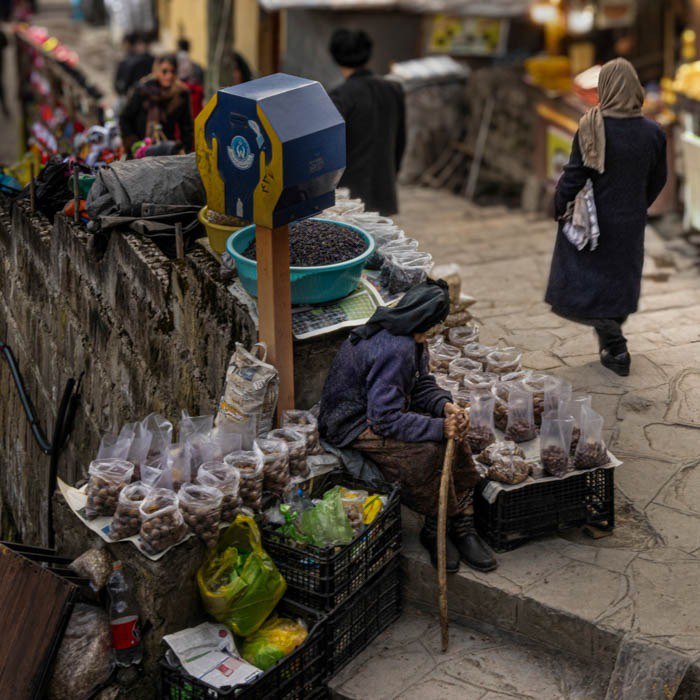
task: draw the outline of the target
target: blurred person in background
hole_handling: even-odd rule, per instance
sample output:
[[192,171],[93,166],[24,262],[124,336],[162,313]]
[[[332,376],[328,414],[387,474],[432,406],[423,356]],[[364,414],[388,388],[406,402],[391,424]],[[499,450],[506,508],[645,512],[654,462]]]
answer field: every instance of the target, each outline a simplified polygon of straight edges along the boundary
[[4,63],[5,51],[8,46],[8,40],[4,31],[0,28],[0,105],[2,109],[2,112],[5,117],[9,117],[9,112],[6,100],[4,77]]
[[347,166],[338,186],[349,188],[352,197],[358,197],[363,200],[368,211],[377,211],[383,215],[392,215],[398,211],[396,180],[405,147],[405,106],[403,89],[400,84],[376,76],[367,68],[372,52],[372,41],[365,31],[360,30],[338,29],[333,34],[330,43],[330,52],[346,81],[329,93],[346,123]]
[[115,78],[115,90],[120,97],[125,97],[130,89],[134,85],[151,72],[154,59],[150,53],[145,39],[137,33],[125,34],[123,41],[125,56],[118,64]]
[[189,90],[185,84],[177,78],[177,57],[173,54],[166,54],[155,59],[152,73],[144,78],[132,89],[120,116],[120,127],[125,147],[128,151],[134,143],[147,137],[156,142],[164,139],[181,142],[187,153],[193,149],[193,123]]
[[223,85],[228,86],[238,85],[249,81],[253,79],[252,71],[246,59],[238,52],[232,49],[226,52],[224,60],[222,63],[222,76],[228,76],[222,82]]
[[[626,376],[630,373],[631,360],[622,326],[638,306],[644,257],[644,238],[648,209],[663,189],[667,176],[666,139],[663,128],[643,116],[644,91],[634,68],[626,59],[618,58],[602,66],[598,86],[599,104],[582,117],[572,145],[571,155],[557,185],[555,196],[555,215],[560,220],[545,300],[555,313],[569,320],[593,327],[598,337],[601,364],[621,376]],[[594,251],[586,245],[580,250],[568,240],[563,230],[563,217],[589,179],[592,183],[599,234]]]
[[195,118],[203,108],[204,92],[204,72],[202,68],[199,64],[192,60],[189,54],[190,48],[190,44],[189,40],[183,37],[178,40],[177,63],[177,77],[190,89],[190,99],[193,119]]

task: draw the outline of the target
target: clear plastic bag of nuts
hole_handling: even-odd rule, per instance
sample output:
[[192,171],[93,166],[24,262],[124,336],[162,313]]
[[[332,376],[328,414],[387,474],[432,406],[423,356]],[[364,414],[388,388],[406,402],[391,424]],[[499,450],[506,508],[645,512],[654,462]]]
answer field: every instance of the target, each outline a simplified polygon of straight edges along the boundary
[[470,392],[475,391],[491,391],[494,385],[495,385],[500,381],[500,377],[498,375],[481,371],[473,371],[463,376],[462,383],[465,389]]
[[491,351],[486,357],[485,370],[491,372],[501,375],[521,370],[522,364],[522,353],[518,352],[515,348],[504,348]]
[[141,523],[140,536],[143,541],[144,547],[149,553],[157,554],[180,542],[187,534],[188,530],[178,506],[178,499],[176,494],[168,489],[155,488],[151,490],[140,506]]
[[442,342],[436,344],[428,350],[429,354],[429,367],[431,372],[437,372],[448,373],[450,362],[460,356],[460,352],[459,348],[454,347],[446,343]]
[[148,485],[138,481],[129,484],[123,488],[119,495],[116,511],[110,526],[109,536],[113,540],[119,540],[134,536],[139,533],[141,525],[140,505],[144,501],[151,489]]
[[516,385],[510,390],[508,400],[508,417],[505,435],[506,439],[519,443],[526,442],[534,439],[537,434],[534,418],[533,403],[533,399],[532,394],[520,386]]
[[320,439],[317,418],[309,411],[292,409],[283,411],[282,416],[282,428],[289,428],[306,436],[306,455],[315,455],[322,454],[323,450],[320,444]]
[[289,466],[291,476],[305,478],[310,475],[310,471],[307,463],[306,438],[302,433],[290,428],[282,428],[268,432],[267,439],[281,439],[286,442],[289,450]]
[[203,463],[199,468],[197,474],[197,480],[199,484],[219,489],[223,495],[221,507],[221,522],[230,523],[234,521],[242,505],[239,493],[240,483],[240,473],[238,469],[222,461],[215,460]]
[[473,372],[482,370],[482,366],[480,362],[464,357],[455,357],[449,364],[448,369],[448,376],[451,378],[462,382],[466,376]]
[[239,493],[242,505],[257,513],[262,511],[262,499],[264,479],[264,458],[260,449],[254,444],[254,449],[250,451],[238,451],[231,453],[224,458],[225,463],[238,469],[240,476],[240,482]]
[[364,504],[368,496],[367,491],[357,491],[348,489],[341,487],[340,491],[343,508],[349,520],[355,534],[356,535],[360,533],[364,526],[363,522],[364,514]]
[[609,462],[606,446],[602,436],[603,424],[603,417],[590,407],[584,406],[581,412],[581,432],[574,458],[574,465],[576,469],[594,469],[605,465]]
[[512,485],[520,483],[526,479],[530,473],[530,465],[525,459],[515,454],[500,454],[495,457],[492,464],[488,467],[487,478],[496,481]]
[[570,453],[573,457],[575,453],[581,433],[582,419],[582,414],[585,408],[592,410],[591,399],[591,395],[580,395],[572,397],[568,402],[560,402],[559,407],[559,411],[560,417],[572,416],[574,420],[574,425],[570,449]]
[[478,455],[477,460],[487,466],[491,466],[495,460],[504,455],[515,455],[525,460],[525,454],[523,450],[512,441],[498,441],[488,446]]
[[572,417],[560,418],[558,412],[552,411],[543,415],[540,434],[540,456],[544,470],[547,474],[560,478],[570,471],[569,453],[574,421]]
[[455,379],[453,379],[441,372],[436,372],[434,375],[436,383],[443,390],[448,392],[452,395],[457,392],[460,388],[460,383]]
[[557,384],[557,379],[551,375],[539,373],[528,373],[523,376],[519,377],[521,386],[532,394],[533,402],[533,409],[536,426],[540,425],[542,416],[544,412],[544,399],[548,388]]
[[257,438],[256,444],[263,454],[264,466],[264,490],[275,494],[281,497],[289,485],[291,477],[289,466],[289,450],[287,442],[281,439],[277,439]]
[[85,517],[90,520],[100,516],[113,516],[116,510],[119,494],[126,484],[130,482],[134,469],[134,465],[124,460],[116,459],[102,459],[91,462],[88,470],[89,478],[86,491],[87,499],[85,510]]
[[450,344],[456,347],[461,348],[470,343],[475,343],[479,341],[480,327],[476,324],[466,324],[468,325],[450,328],[447,335],[448,341]]
[[479,362],[484,366],[487,361],[488,354],[497,349],[493,347],[484,345],[477,342],[472,342],[465,345],[461,348],[462,355],[474,361]]
[[179,507],[186,524],[192,532],[205,542],[208,548],[212,548],[216,543],[218,538],[223,496],[222,492],[217,488],[209,486],[188,483],[182,485],[178,494]]
[[481,452],[490,444],[495,443],[496,438],[494,430],[494,414],[495,398],[491,393],[475,392],[471,396],[470,403],[471,407],[469,413],[470,418],[467,439],[471,449],[474,454]]

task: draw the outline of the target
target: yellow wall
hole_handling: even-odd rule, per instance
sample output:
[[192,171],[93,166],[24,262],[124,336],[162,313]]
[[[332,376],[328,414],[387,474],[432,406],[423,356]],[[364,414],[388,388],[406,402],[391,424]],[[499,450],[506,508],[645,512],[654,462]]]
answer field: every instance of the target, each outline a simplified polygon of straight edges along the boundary
[[254,72],[259,71],[259,8],[257,0],[235,0],[233,21],[234,25],[234,47],[246,60]]
[[191,45],[190,55],[192,59],[203,66],[207,65],[207,0],[158,0],[158,12],[160,24],[160,41],[167,50],[174,50],[178,39],[183,36],[189,40]]

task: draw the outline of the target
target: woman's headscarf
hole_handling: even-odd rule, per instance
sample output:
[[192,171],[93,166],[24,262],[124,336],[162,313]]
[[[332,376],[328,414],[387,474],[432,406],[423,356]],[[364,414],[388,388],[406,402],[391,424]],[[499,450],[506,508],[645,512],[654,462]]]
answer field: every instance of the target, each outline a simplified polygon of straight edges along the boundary
[[442,280],[434,281],[430,279],[410,289],[394,308],[379,308],[364,326],[359,327],[350,333],[350,343],[355,344],[361,340],[370,338],[382,329],[386,330],[394,335],[408,335],[425,332],[445,320],[449,312],[450,302],[448,287],[447,283]]
[[605,169],[605,131],[603,117],[630,118],[641,116],[644,99],[644,91],[636,71],[630,62],[622,58],[617,58],[604,64],[600,72],[598,86],[599,105],[586,112],[579,122],[579,142],[585,166],[592,168],[602,174]]

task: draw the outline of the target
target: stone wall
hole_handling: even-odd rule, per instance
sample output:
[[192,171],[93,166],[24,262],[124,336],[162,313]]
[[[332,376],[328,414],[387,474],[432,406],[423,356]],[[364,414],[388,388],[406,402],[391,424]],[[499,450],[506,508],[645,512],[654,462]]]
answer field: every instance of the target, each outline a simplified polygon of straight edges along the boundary
[[[83,477],[103,434],[156,410],[175,420],[183,407],[193,415],[214,412],[228,361],[236,340],[249,345],[258,334],[254,322],[228,292],[217,261],[205,248],[198,245],[181,261],[170,261],[150,242],[126,233],[113,233],[103,255],[96,252],[93,236],[59,214],[53,224],[38,215],[31,217],[25,204],[12,204],[6,200],[0,202],[0,338],[9,344],[17,358],[43,429],[50,436],[65,382],[84,371],[81,400],[73,433],[59,464],[59,476],[71,484]],[[0,361],[0,538],[45,545],[48,535],[47,512],[49,458],[36,446],[6,365]],[[344,333],[295,345],[297,406],[308,407],[318,399],[327,368]]]

